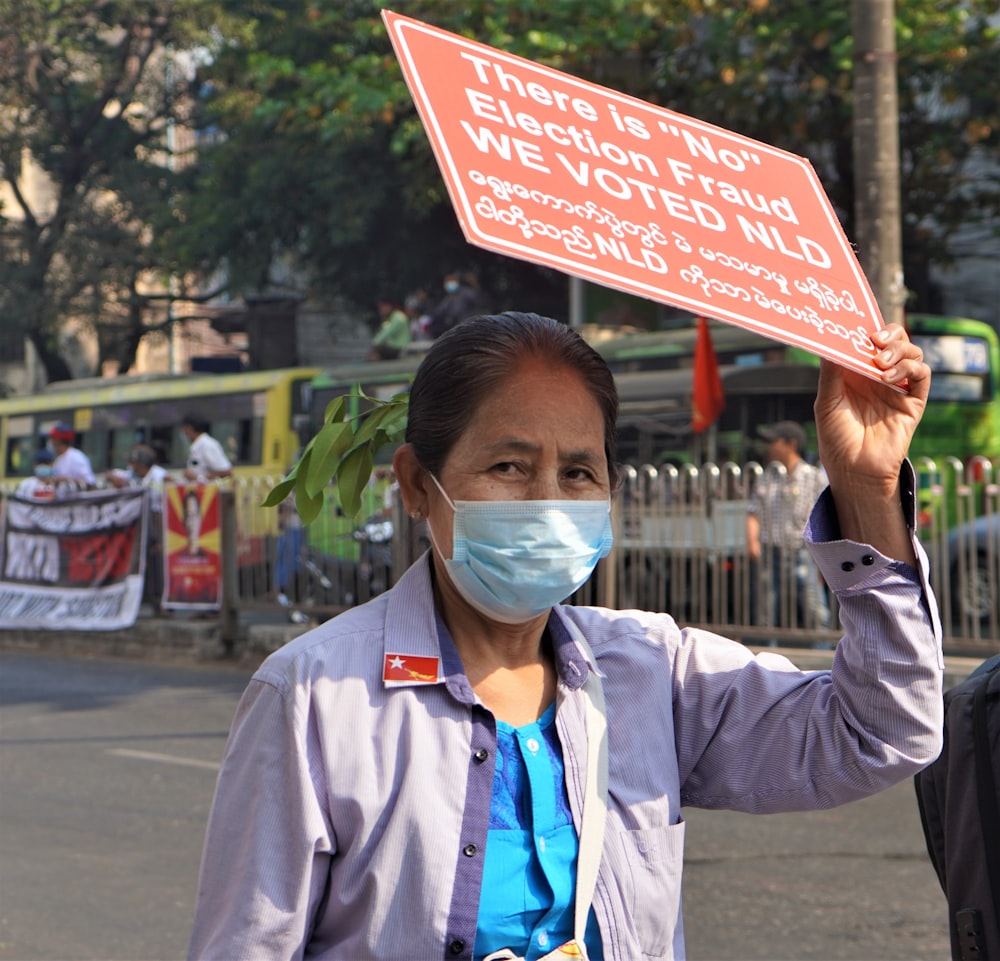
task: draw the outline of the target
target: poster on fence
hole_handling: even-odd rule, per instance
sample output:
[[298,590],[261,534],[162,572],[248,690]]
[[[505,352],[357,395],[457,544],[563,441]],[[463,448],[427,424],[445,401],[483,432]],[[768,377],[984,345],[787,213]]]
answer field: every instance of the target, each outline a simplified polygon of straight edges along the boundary
[[4,498],[0,539],[0,629],[96,630],[119,629],[134,625],[142,598],[148,501],[144,490],[82,492],[49,501],[25,500],[13,495]]
[[163,607],[171,609],[216,610],[221,609],[222,591],[221,530],[218,486],[208,484],[172,484],[165,487],[163,513],[165,555]]

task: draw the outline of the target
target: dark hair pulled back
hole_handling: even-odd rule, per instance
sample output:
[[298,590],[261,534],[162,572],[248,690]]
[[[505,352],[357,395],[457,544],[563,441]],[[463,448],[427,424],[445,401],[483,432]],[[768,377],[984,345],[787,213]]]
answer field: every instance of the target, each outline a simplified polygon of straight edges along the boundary
[[451,450],[467,428],[481,401],[517,370],[520,360],[529,355],[546,360],[553,368],[564,367],[579,374],[601,410],[604,423],[605,452],[612,488],[618,481],[616,420],[618,415],[618,396],[613,377],[603,358],[572,329],[553,319],[531,313],[509,311],[498,314],[477,316],[458,324],[436,340],[419,367],[410,391],[406,441],[413,445],[420,466],[438,476]]

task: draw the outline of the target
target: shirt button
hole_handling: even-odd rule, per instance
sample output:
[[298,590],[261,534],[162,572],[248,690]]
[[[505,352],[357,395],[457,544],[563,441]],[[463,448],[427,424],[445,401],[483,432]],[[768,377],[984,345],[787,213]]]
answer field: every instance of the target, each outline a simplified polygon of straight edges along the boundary
[[846,561],[841,564],[841,568],[844,572],[848,572],[853,571],[855,566],[853,562],[849,561]]
[[450,941],[449,948],[450,954],[456,955],[461,954],[465,948],[465,944],[464,940],[458,939]]
[[463,848],[463,852],[467,857],[471,857],[475,856],[478,850],[477,845],[473,844],[468,844]]
[[540,931],[537,938],[538,943],[541,947],[545,947],[549,942],[549,937],[546,931]]
[[539,743],[534,737],[527,739],[526,746],[532,754],[536,754],[539,749]]
[[539,836],[538,841],[538,845],[540,853],[545,853],[546,847],[546,841],[544,836]]
[[474,758],[477,762],[481,763],[485,761],[488,757],[488,751],[483,748],[479,748],[474,754]]
[[874,564],[875,560],[874,556],[870,554],[867,554],[862,557],[862,564],[866,566],[871,566]]

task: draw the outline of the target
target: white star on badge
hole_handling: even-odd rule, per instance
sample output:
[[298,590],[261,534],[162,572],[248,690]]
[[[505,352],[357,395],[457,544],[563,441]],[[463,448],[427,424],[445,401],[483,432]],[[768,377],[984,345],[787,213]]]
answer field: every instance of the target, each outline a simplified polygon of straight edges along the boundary
[[404,660],[398,655],[389,660],[390,667],[397,669],[403,669],[404,665]]

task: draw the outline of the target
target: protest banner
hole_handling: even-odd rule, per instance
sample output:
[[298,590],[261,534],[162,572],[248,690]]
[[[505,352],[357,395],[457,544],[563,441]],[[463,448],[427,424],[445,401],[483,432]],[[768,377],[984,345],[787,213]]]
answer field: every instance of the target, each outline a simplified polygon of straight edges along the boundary
[[11,495],[4,498],[0,542],[0,629],[94,630],[119,629],[134,625],[142,598],[148,506],[145,490],[82,492],[51,500],[30,500]]
[[884,325],[878,307],[855,254],[810,163],[802,157],[385,10],[382,16],[467,240],[500,253],[556,268],[587,280],[741,326],[828,358],[877,380],[871,333]]
[[171,609],[216,610],[221,609],[222,589],[221,533],[218,486],[209,484],[171,484],[164,487],[163,508],[163,541],[165,548],[163,607]]

